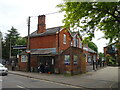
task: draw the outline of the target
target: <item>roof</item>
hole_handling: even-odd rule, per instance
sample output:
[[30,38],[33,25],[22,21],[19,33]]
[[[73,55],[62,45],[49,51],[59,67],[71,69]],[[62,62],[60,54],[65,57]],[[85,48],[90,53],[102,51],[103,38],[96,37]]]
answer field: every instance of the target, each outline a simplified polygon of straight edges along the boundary
[[25,45],[16,45],[18,46],[14,46],[11,48],[16,49],[26,49],[28,47]]
[[74,37],[77,33],[78,32],[70,32],[72,37]]
[[[53,35],[57,33],[59,31],[61,31],[62,27],[63,26],[57,26],[59,27],[55,27],[46,29],[46,32],[40,33],[38,35],[37,30],[30,34],[30,37],[35,37],[42,36]],[[70,34],[73,38],[74,37],[79,33],[77,32],[70,32]]]
[[87,47],[83,47],[84,50],[92,53],[96,53],[97,52],[88,47],[86,48]]
[[40,33],[38,35],[37,30],[29,35],[31,36],[29,37],[33,37],[42,36],[53,35],[57,33],[58,31],[62,29],[62,27],[60,25],[59,27],[55,27],[46,29],[46,32]]
[[57,54],[56,49],[57,48],[47,48],[43,49],[32,49],[31,52],[32,55],[56,55]]

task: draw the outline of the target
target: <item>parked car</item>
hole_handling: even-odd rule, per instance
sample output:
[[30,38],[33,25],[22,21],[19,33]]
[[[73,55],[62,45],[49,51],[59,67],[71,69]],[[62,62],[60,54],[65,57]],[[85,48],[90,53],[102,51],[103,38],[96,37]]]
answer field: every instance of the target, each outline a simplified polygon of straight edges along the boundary
[[8,75],[8,70],[4,65],[0,63],[0,75]]

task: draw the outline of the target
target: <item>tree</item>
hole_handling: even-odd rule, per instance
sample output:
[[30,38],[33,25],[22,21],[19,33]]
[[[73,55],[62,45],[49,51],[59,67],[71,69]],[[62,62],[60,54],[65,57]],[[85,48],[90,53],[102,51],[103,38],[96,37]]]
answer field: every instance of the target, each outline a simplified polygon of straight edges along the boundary
[[98,52],[98,48],[96,44],[94,42],[90,41],[90,38],[89,37],[85,37],[83,41],[81,42],[84,44],[88,44],[88,47],[97,52]]
[[[17,45],[18,39],[20,37],[18,31],[17,33],[17,28],[16,30],[13,26],[9,31],[8,29],[8,33],[6,33],[5,39],[6,40],[2,41],[3,47],[3,58],[6,59],[10,59],[10,57],[12,55],[13,56],[15,56],[17,54],[17,50],[13,50],[12,47],[12,46]],[[10,53],[11,51],[11,55],[10,55]]]
[[89,43],[88,41],[88,47],[97,52],[98,52],[98,48],[96,44],[90,41]]
[[17,45],[26,45],[26,38],[23,37],[19,37],[17,41]]
[[119,61],[120,59],[120,2],[64,2],[63,4],[59,4],[58,7],[61,8],[61,11],[65,11],[65,13],[64,17],[65,17],[63,21],[65,27],[71,27],[75,28],[79,27],[82,28],[81,32],[85,32],[91,40],[94,36],[94,32],[97,30],[101,30],[104,34],[105,35],[104,38],[109,39],[111,44],[114,40],[114,42],[118,43],[118,51]]

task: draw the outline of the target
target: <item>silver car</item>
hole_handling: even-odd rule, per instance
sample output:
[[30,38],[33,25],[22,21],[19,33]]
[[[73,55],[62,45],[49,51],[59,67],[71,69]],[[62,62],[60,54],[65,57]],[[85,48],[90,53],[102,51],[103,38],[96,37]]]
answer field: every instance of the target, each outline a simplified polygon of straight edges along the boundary
[[8,70],[4,65],[0,63],[0,75],[8,75]]

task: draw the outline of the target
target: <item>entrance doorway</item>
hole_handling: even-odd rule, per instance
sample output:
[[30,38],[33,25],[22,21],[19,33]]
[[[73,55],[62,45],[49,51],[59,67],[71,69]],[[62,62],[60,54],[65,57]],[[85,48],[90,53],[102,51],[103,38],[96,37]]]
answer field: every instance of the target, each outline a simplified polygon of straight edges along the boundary
[[45,67],[46,63],[49,65],[49,69],[51,73],[54,73],[55,60],[55,57],[53,56],[39,56],[38,61],[38,66],[41,62]]

